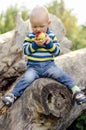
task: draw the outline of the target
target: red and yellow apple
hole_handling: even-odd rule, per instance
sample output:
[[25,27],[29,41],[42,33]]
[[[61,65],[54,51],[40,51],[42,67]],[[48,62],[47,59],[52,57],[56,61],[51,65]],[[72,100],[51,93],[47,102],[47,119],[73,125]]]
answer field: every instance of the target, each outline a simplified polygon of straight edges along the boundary
[[38,32],[36,35],[36,39],[39,40],[44,40],[46,36],[46,34],[42,32]]

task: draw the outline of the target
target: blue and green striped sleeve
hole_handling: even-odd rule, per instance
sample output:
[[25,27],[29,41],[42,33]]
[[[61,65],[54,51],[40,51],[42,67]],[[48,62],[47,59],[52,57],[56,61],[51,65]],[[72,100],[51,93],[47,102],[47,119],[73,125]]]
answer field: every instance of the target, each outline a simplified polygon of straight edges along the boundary
[[38,48],[37,44],[34,42],[34,35],[32,34],[30,34],[26,36],[23,43],[24,54],[26,55],[30,55],[30,54],[35,52]]
[[55,35],[54,36],[49,38],[51,38],[51,40],[47,45],[46,43],[46,47],[50,53],[52,53],[53,56],[58,56],[60,53],[60,44],[59,44],[57,39]]

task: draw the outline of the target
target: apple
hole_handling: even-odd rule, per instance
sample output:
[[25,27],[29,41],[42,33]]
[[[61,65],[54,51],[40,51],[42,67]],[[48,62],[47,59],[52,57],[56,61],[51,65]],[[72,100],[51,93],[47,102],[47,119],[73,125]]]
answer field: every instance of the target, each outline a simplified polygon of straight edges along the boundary
[[36,39],[39,40],[44,40],[46,36],[46,34],[42,32],[38,32],[36,35]]

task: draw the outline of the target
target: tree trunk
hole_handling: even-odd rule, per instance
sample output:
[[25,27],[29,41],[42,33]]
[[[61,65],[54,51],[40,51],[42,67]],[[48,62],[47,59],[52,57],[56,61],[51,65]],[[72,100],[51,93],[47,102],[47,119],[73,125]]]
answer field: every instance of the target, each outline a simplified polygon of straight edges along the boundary
[[77,106],[79,105],[75,104],[72,98],[72,96],[68,89],[63,85],[59,83],[54,80],[46,78],[40,78],[35,81],[28,87],[20,98],[15,102],[11,108],[9,108],[5,106],[3,106],[3,103],[1,103],[3,107],[1,108],[0,113],[0,129],[3,130],[44,130],[66,130],[71,123],[79,116],[86,107],[86,104],[81,105],[83,106]]

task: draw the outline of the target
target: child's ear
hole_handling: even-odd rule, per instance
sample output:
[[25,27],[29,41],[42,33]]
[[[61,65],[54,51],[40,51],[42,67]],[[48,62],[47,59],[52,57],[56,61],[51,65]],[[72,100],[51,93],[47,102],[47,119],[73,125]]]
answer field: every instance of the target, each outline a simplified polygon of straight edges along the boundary
[[50,26],[51,22],[50,19],[48,22],[48,26]]

